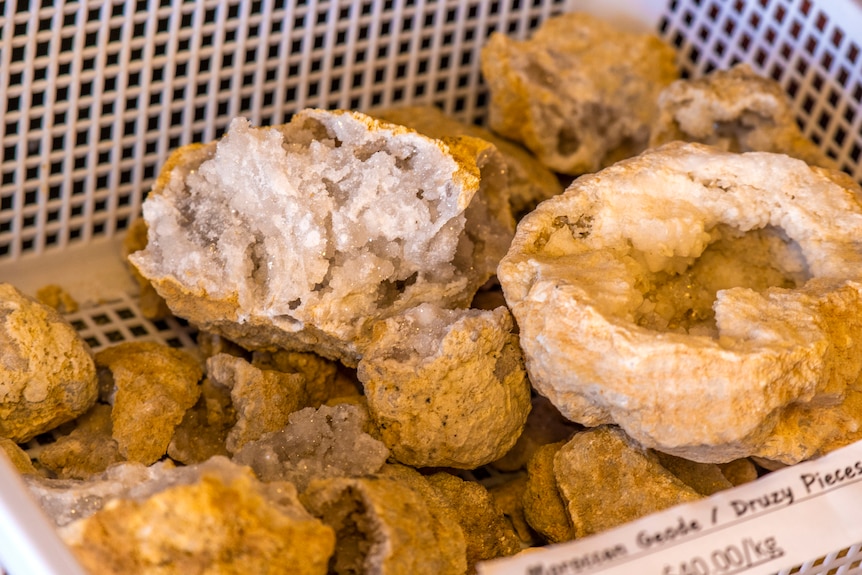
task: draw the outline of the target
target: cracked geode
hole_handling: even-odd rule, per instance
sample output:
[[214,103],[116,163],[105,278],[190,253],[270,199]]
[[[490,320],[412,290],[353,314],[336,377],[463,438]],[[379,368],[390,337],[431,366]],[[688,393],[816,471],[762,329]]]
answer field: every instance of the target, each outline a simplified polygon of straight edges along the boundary
[[182,148],[171,157],[142,208],[149,228],[147,248],[130,255],[130,260],[166,300],[173,313],[250,349],[285,349],[313,352],[354,366],[361,354],[361,342],[376,321],[426,301],[449,307],[466,307],[477,289],[492,276],[514,233],[502,158],[490,143],[467,137],[436,141],[403,127],[385,123],[356,112],[304,110],[285,125],[255,128],[243,119],[235,119],[219,142]]

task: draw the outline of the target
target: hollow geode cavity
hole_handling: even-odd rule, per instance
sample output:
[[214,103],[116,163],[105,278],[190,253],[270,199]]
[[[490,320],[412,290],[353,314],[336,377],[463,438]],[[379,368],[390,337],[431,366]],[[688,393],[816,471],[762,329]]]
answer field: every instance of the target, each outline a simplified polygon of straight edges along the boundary
[[512,237],[514,224],[508,204],[503,161],[493,146],[475,138],[432,140],[404,127],[384,123],[357,112],[304,110],[285,125],[255,128],[243,119],[235,119],[221,141],[182,148],[172,155],[142,209],[149,228],[147,248],[131,255],[130,260],[166,300],[173,313],[251,349],[279,347],[299,351],[312,351],[354,366],[361,353],[362,342],[375,321],[427,301],[453,307],[468,305],[475,292],[494,272]]
[[862,436],[862,400],[859,381],[862,368],[862,193],[847,177],[782,155],[766,153],[732,154],[698,144],[674,143],[576,180],[565,193],[544,203],[519,223],[515,238],[497,273],[517,323],[531,381],[566,417],[589,426],[616,422],[643,445],[700,462],[721,462],[752,455],[791,464]]

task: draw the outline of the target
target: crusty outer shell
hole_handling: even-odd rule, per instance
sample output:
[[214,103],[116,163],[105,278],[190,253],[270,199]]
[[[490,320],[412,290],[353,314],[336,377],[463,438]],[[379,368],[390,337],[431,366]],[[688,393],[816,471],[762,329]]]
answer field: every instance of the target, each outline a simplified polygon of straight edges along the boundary
[[[862,227],[862,208],[857,189],[839,186],[847,180],[784,156],[764,153],[728,154],[703,145],[674,143],[578,180],[562,195],[544,203],[520,223],[513,245],[497,270],[505,295],[517,321],[532,383],[570,419],[591,426],[615,422],[644,445],[695,460],[721,462],[755,454],[790,463],[812,456],[827,438],[798,436],[797,441],[776,441],[772,432],[800,433],[799,427],[783,420],[802,406],[822,408],[839,404],[848,388],[855,388],[862,365],[862,252],[855,238]],[[645,238],[632,240],[641,226],[657,221],[679,230],[702,222],[705,229],[723,223],[746,231],[769,225],[782,228],[801,247],[812,278],[798,289],[770,288],[763,293],[737,287],[719,292],[714,306],[719,337],[653,331],[632,323],[638,295],[631,272],[637,265],[618,255]],[[694,247],[655,242],[642,249],[655,250],[643,258],[658,268],[675,257],[700,255]],[[568,228],[553,225],[562,216],[583,223],[584,237],[558,239]],[[611,203],[626,207],[629,213],[601,211]]]

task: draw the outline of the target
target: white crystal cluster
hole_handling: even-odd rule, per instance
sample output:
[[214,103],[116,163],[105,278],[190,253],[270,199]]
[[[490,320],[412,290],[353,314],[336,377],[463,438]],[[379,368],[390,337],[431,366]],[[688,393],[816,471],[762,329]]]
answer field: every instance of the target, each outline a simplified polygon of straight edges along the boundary
[[147,248],[129,257],[139,271],[153,283],[175,314],[251,348],[279,347],[313,351],[350,363],[356,362],[358,342],[375,319],[428,300],[449,306],[466,305],[478,287],[491,276],[513,233],[513,223],[505,195],[503,162],[491,145],[467,138],[450,144],[357,113],[305,110],[284,125],[254,129],[245,119],[235,119],[223,139],[205,146],[182,148],[172,157],[142,209],[149,228]]

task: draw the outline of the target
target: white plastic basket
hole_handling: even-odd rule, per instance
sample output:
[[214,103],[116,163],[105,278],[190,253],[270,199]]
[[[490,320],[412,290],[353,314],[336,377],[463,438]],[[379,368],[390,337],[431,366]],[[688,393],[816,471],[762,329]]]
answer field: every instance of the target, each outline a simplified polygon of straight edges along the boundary
[[[523,38],[549,16],[567,10],[588,10],[627,26],[654,30],[678,48],[683,69],[692,77],[742,61],[779,82],[791,96],[802,130],[859,181],[862,175],[862,4],[857,0],[467,0],[254,0],[93,0],[84,2],[0,0],[0,278],[30,293],[47,283],[59,283],[86,307],[71,318],[95,348],[130,339],[151,338],[181,346],[194,344],[182,323],[153,324],[141,317],[131,294],[135,291],[119,258],[118,240],[139,212],[142,200],[169,152],[184,143],[216,139],[233,116],[245,115],[255,124],[280,123],[305,106],[363,109],[398,102],[435,104],[467,121],[483,122],[486,98],[479,67],[479,52],[492,30]],[[858,545],[783,573],[861,573],[862,552]],[[0,539],[0,559],[16,552]]]

